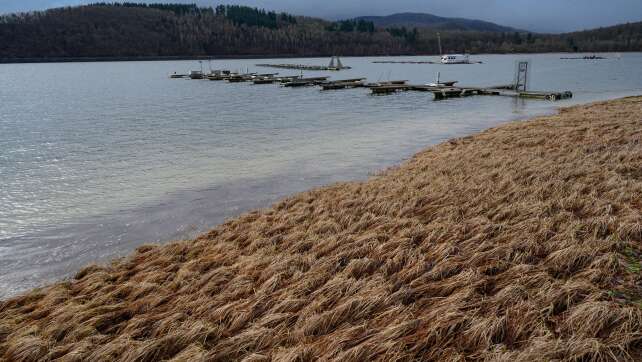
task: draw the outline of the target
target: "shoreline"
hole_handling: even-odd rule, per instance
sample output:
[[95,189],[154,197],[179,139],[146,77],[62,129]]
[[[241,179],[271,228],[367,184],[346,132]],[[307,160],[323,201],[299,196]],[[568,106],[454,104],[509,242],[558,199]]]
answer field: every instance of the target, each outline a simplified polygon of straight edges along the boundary
[[[40,359],[56,350],[61,356],[72,353],[90,358],[173,357],[235,359],[257,355],[275,359],[288,357],[363,358],[425,357],[438,359],[459,357],[514,358],[628,357],[637,356],[635,330],[642,325],[642,311],[634,305],[642,293],[634,282],[641,278],[626,267],[639,260],[640,226],[635,224],[636,190],[642,190],[642,181],[635,163],[640,151],[640,116],[642,97],[636,96],[559,109],[558,114],[511,122],[422,150],[404,162],[364,181],[338,183],[290,196],[267,208],[243,214],[190,241],[175,242],[164,246],[143,246],[135,253],[108,266],[88,266],[71,279],[0,302],[0,356],[10,359],[26,354]],[[625,325],[615,330],[607,322],[585,323],[596,318]],[[557,336],[547,335],[548,323],[554,323]],[[174,330],[161,329],[153,323],[159,319]],[[572,347],[588,340],[597,341],[590,347]],[[291,330],[302,342],[286,337]],[[548,304],[555,308],[542,314]]]
[[[63,57],[41,58],[0,58],[0,64],[29,64],[52,63],[71,63],[94,62],[122,62],[155,61],[180,61],[191,60],[195,61],[218,60],[249,60],[254,59],[258,60],[263,59],[294,59],[317,58],[328,58],[334,55],[309,55],[279,54],[271,55],[268,54],[264,55],[206,55],[184,56],[124,56],[102,57]],[[475,56],[496,55],[519,55],[542,54],[611,54],[618,53],[622,54],[633,53],[641,53],[637,51],[623,51],[621,52],[576,52],[578,53],[564,52],[528,53],[490,53],[470,54]],[[404,57],[438,57],[438,54],[397,54],[393,55],[375,55],[353,56],[340,56],[344,58],[383,57],[389,58]]]
[[[293,168],[269,177],[256,177],[236,181],[232,184],[210,184],[194,189],[173,191],[160,198],[129,208],[118,208],[114,211],[66,221],[64,226],[50,226],[20,237],[7,239],[5,264],[0,263],[0,301],[20,295],[30,290],[71,278],[77,270],[91,263],[102,265],[131,254],[139,246],[146,244],[164,244],[176,240],[192,239],[208,231],[213,226],[252,210],[268,207],[284,197],[338,182],[360,182],[375,174],[406,161],[418,152],[451,138],[467,136],[498,125],[530,118],[557,114],[559,105],[550,109],[533,111],[529,115],[517,114],[495,115],[490,122],[473,130],[458,131],[456,126],[451,124],[449,134],[434,139],[420,138],[404,146],[394,147],[394,156],[367,166],[361,165],[356,169],[350,167],[332,172],[297,174]],[[66,250],[55,258],[49,256],[50,250]],[[21,244],[29,246],[19,249],[18,257],[10,252]],[[264,190],[254,194],[253,190]],[[40,238],[47,242],[39,243]]]

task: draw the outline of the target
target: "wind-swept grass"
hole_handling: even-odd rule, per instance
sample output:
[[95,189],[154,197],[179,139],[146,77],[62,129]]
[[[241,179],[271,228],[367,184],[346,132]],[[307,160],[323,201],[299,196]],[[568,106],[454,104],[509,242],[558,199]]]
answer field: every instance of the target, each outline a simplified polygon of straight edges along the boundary
[[9,361],[65,360],[188,361],[306,361],[318,359],[347,361],[474,360],[534,361],[541,360],[640,360],[642,356],[642,279],[640,268],[642,245],[642,97],[564,109],[559,115],[504,125],[473,136],[452,140],[421,152],[406,163],[363,182],[342,183],[295,195],[267,209],[247,213],[194,240],[140,248],[132,256],[109,265],[86,267],[71,279],[0,303],[0,356]]

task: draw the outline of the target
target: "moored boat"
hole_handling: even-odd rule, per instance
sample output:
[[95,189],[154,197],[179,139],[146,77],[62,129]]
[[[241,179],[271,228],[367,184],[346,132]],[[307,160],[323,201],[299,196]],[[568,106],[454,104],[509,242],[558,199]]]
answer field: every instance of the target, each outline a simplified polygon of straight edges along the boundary
[[442,55],[441,60],[440,60],[442,64],[471,64],[470,57],[468,54],[444,54],[446,55]]
[[276,82],[277,80],[276,78],[272,77],[260,77],[253,80],[253,84],[271,84]]
[[195,70],[196,71],[190,71],[189,75],[190,79],[203,79],[204,77],[203,73],[204,72]]
[[459,81],[439,81],[441,82],[430,83],[426,84],[427,86],[436,87],[453,87]]

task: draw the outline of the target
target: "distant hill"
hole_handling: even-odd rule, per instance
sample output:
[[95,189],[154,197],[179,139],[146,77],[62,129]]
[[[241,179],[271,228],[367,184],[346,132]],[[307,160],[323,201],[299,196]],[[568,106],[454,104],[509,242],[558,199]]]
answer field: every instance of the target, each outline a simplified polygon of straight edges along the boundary
[[471,31],[494,32],[510,32],[519,31],[517,29],[488,22],[479,20],[460,18],[447,18],[425,13],[399,13],[386,16],[364,16],[357,19],[373,22],[376,26],[385,28],[389,27],[426,28],[448,31]]
[[563,39],[571,52],[578,52],[603,51],[608,52],[631,51],[642,52],[642,20],[641,22],[629,23],[576,32],[561,34],[555,38]]

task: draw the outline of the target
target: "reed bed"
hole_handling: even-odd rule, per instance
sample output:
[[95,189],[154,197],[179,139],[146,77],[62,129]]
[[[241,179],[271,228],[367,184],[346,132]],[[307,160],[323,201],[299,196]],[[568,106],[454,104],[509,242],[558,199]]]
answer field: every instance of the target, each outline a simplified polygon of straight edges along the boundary
[[642,347],[642,96],[564,109],[558,115],[508,124],[429,148],[399,166],[363,181],[337,184],[288,197],[269,208],[246,213],[193,240],[140,247],[133,255],[104,266],[92,265],[78,272],[73,278],[0,303],[0,356],[8,361],[87,361],[110,360],[137,361],[309,361],[313,360],[452,361],[475,360],[522,361],[557,360],[581,361],[640,360]]

